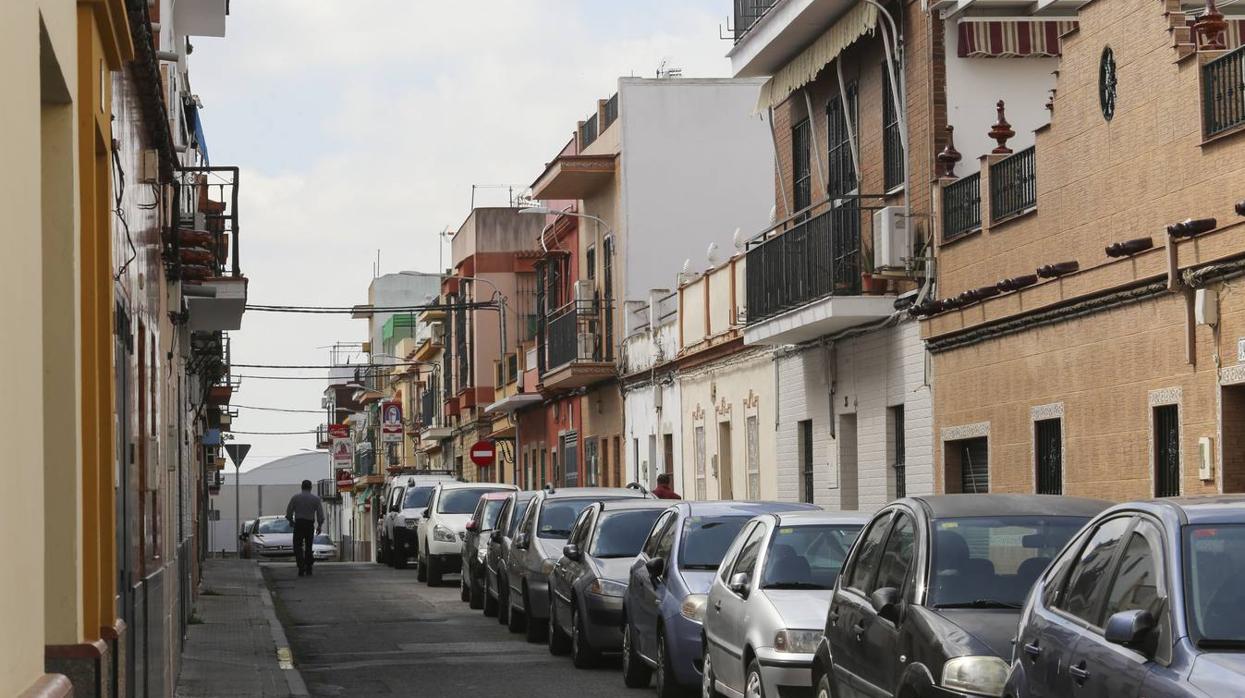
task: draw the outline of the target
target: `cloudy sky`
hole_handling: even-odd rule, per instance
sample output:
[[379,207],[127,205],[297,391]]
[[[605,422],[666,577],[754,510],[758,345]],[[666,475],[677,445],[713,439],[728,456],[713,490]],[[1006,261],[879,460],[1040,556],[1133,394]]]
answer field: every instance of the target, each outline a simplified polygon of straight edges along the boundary
[[[727,43],[718,38],[731,7],[729,0],[490,0],[486,1],[374,0],[232,0],[227,39],[194,38],[189,80],[205,106],[202,112],[212,164],[240,165],[240,258],[252,304],[349,305],[364,302],[379,250],[381,273],[438,269],[438,231],[459,225],[469,211],[473,185],[529,185],[599,99],[611,96],[619,76],[652,76],[663,61],[693,78],[728,75]],[[346,316],[250,314],[233,337],[233,362],[259,364],[325,364],[333,342],[364,340],[367,326]],[[323,420],[319,414],[260,411],[252,408],[317,409],[325,383],[317,380],[262,380],[245,378],[234,400],[240,412],[235,429],[256,432],[308,431]],[[237,441],[254,444],[246,468],[315,446],[313,435],[238,435]],[[505,189],[479,190],[476,204],[505,205]],[[313,371],[234,369],[241,375],[324,375]]]

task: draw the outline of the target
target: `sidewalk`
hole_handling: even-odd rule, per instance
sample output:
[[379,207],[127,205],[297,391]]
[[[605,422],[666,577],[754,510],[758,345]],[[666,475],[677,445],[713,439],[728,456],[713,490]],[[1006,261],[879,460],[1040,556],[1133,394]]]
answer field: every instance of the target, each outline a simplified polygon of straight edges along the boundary
[[270,594],[265,585],[257,562],[253,560],[211,559],[204,562],[203,589],[195,605],[195,616],[201,623],[190,624],[175,695],[181,698],[236,696],[247,698],[265,698],[309,695],[301,676],[293,666],[283,628],[276,616]]

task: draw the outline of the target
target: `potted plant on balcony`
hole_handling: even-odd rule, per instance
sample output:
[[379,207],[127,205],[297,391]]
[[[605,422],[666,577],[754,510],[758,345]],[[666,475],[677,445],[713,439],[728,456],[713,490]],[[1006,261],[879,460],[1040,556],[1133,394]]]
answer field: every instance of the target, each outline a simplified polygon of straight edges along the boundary
[[881,295],[885,293],[887,282],[884,278],[876,276],[872,251],[868,245],[863,245],[861,251],[862,260],[861,283],[861,292],[865,295]]

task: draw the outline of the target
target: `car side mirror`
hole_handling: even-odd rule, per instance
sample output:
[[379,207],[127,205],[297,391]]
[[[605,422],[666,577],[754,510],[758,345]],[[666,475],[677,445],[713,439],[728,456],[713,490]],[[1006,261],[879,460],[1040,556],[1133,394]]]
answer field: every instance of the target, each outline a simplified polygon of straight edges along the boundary
[[899,616],[899,607],[901,600],[900,591],[893,587],[883,587],[874,591],[870,596],[870,602],[877,616],[896,624]]
[[647,570],[654,583],[663,575],[666,570],[666,562],[664,558],[657,557],[649,559],[645,564]]
[[525,533],[519,533],[514,542],[514,547],[521,550],[526,550],[529,546],[529,536]]
[[500,543],[502,540],[502,534],[500,530],[494,530],[490,536],[490,541],[494,543]]
[[1116,613],[1110,616],[1105,624],[1104,637],[1109,642],[1128,647],[1134,647],[1144,642],[1157,625],[1153,616],[1148,610],[1134,609]]
[[465,526],[465,531],[475,531],[478,529],[478,525],[477,521],[473,520],[469,520]]
[[430,518],[431,513],[431,509],[430,508],[426,508],[422,511],[421,516],[425,519]]
[[248,536],[246,533],[243,533],[239,535],[239,540],[245,541],[246,540]]
[[749,573],[740,572],[731,576],[728,588],[734,593],[745,598],[748,596],[751,581]]
[[579,561],[582,557],[581,552],[578,546],[574,544],[566,544],[563,549],[564,556],[568,559],[574,561]]

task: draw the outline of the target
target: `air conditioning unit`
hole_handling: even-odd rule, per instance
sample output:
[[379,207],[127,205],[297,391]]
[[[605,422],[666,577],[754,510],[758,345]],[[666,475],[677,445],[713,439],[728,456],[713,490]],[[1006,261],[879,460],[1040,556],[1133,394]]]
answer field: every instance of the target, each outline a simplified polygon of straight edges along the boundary
[[582,360],[591,360],[594,354],[595,340],[595,336],[591,333],[577,333],[577,340],[578,358]]
[[584,303],[593,301],[595,294],[595,288],[592,280],[585,279],[574,282],[574,298],[577,303]]
[[899,206],[889,206],[877,210],[873,215],[873,242],[874,268],[879,271],[892,270],[902,270],[906,268],[905,258],[911,257],[913,249],[913,241],[909,222],[904,214],[904,208]]
[[431,335],[433,343],[441,343],[444,341],[445,331],[444,325],[438,322],[431,325]]

